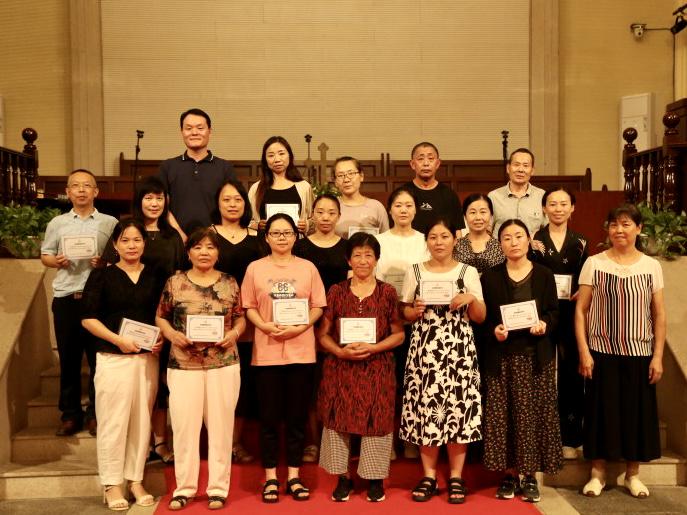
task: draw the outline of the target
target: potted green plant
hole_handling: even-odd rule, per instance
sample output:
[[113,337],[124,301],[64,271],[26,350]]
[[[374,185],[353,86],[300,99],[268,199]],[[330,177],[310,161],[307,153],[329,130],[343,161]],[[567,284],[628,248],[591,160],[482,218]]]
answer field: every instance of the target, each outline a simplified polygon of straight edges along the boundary
[[40,256],[40,247],[48,222],[54,217],[60,214],[60,210],[55,208],[39,209],[33,206],[27,205],[9,204],[11,205],[0,205],[0,243],[16,258],[36,258]]
[[683,212],[679,214],[669,209],[660,209],[654,212],[644,203],[639,203],[638,207],[642,215],[643,222],[640,236],[645,250],[648,254],[662,257],[666,259],[674,259],[678,256],[687,255],[687,215]]

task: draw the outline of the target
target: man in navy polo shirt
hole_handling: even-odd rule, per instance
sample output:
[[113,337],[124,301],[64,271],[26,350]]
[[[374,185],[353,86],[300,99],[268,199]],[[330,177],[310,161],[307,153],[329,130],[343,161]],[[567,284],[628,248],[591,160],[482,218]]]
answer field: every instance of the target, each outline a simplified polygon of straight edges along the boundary
[[228,179],[234,179],[233,167],[230,163],[213,155],[208,146],[211,130],[211,120],[208,114],[200,109],[194,108],[183,112],[180,117],[181,134],[187,149],[181,156],[163,161],[160,167],[159,177],[165,185],[169,195],[170,223],[181,232],[183,239],[196,228],[209,226],[213,221],[213,214],[217,210],[216,194],[221,185]]

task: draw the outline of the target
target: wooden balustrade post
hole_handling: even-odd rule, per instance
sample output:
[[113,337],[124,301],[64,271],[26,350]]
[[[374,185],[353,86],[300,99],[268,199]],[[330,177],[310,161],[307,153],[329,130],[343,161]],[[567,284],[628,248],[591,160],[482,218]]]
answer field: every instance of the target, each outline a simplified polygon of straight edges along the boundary
[[37,131],[31,128],[25,128],[22,132],[22,137],[26,143],[24,147],[23,152],[32,158],[27,160],[26,173],[26,189],[24,197],[24,202],[31,204],[35,204],[36,194],[37,196],[36,185],[38,177],[38,151],[36,146],[34,143],[38,136]]
[[678,172],[677,157],[679,150],[673,146],[679,142],[679,134],[676,128],[680,121],[680,117],[677,113],[669,111],[663,116],[663,123],[665,127],[663,142],[663,181],[664,189],[662,201],[662,209],[671,209],[679,213],[684,207],[685,199],[678,199],[678,181],[683,179],[678,177]]
[[652,151],[646,156],[647,158],[650,176],[650,203],[651,209],[655,212],[659,209],[662,202],[660,194],[662,192],[663,184],[659,163],[660,159],[657,151]]
[[649,188],[649,168],[647,156],[643,155],[640,159],[638,165],[638,170],[641,177],[640,194],[640,201],[643,201],[648,204],[651,208],[651,198]]
[[633,158],[637,151],[634,142],[638,135],[637,131],[632,127],[628,127],[623,132],[623,138],[626,142],[623,149],[623,156],[622,163],[624,170],[624,190],[625,202],[634,204],[638,198],[638,194],[635,176],[638,172],[635,167],[635,159]]
[[19,168],[18,158],[18,154],[12,154],[10,159],[11,191],[11,202],[15,203],[19,203],[19,189],[18,187],[19,179],[18,166]]

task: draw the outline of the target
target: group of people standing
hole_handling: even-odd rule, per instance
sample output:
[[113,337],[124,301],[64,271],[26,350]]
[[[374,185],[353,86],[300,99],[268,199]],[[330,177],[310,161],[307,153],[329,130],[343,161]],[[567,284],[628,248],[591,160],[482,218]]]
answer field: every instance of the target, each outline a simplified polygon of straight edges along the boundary
[[[261,178],[246,191],[227,163],[207,150],[212,125],[207,114],[196,108],[181,114],[180,127],[188,151],[162,164],[160,175],[138,183],[133,217],[119,221],[95,210],[96,178],[84,169],[70,173],[66,191],[74,209],[50,222],[42,249],[42,262],[56,269],[53,309],[61,368],[61,435],[71,435],[84,425],[97,437],[98,461],[105,502],[114,510],[129,509],[122,487],[125,480],[137,504],[145,506],[154,502],[141,483],[151,441],[153,455],[174,465],[177,485],[168,508],[179,511],[197,494],[200,431],[204,422],[208,433],[208,507],[217,510],[227,502],[231,462],[253,460],[241,441],[244,418],[258,416],[260,457],[265,473],[261,500],[278,503],[281,485],[277,475],[281,424],[285,431],[287,466],[286,493],[301,502],[311,495],[299,474],[308,437],[323,469],[339,478],[331,499],[346,502],[355,485],[350,471],[351,437],[361,437],[357,476],[368,480],[367,500],[384,501],[395,434],[410,446],[418,446],[424,474],[412,492],[413,501],[426,502],[438,493],[437,463],[441,445],[449,456],[448,503],[465,503],[467,491],[462,475],[468,444],[482,441],[484,466],[505,473],[496,497],[537,502],[540,497],[535,472],[556,473],[581,444],[592,463],[591,480],[582,488],[585,495],[599,495],[605,486],[605,461],[624,459],[627,463],[625,486],[637,498],[650,494],[638,477],[638,464],[660,456],[655,384],[661,378],[665,325],[660,265],[638,250],[641,217],[634,206],[622,206],[608,214],[609,249],[588,259],[586,239],[567,227],[575,204],[574,194],[560,187],[546,192],[530,184],[535,158],[527,148],[513,151],[507,166],[509,184],[488,194],[470,194],[461,205],[454,191],[435,180],[440,163],[437,147],[425,141],[412,149],[410,165],[416,177],[390,194],[386,208],[360,191],[364,178],[359,161],[345,156],[334,163],[333,178],[341,197],[327,194],[314,198],[310,185],[299,174],[289,142],[275,135],[263,144]],[[96,412],[82,414],[78,376],[84,350],[95,375],[91,403]],[[173,454],[167,443],[167,407],[174,436]]]

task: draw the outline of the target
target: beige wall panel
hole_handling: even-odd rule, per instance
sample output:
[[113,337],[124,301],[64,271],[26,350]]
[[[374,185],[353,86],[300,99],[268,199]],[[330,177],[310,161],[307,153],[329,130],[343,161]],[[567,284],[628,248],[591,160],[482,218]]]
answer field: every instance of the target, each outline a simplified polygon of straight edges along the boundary
[[328,143],[331,156],[350,152],[362,158],[378,158],[380,152],[391,152],[392,158],[405,159],[413,143],[431,138],[447,158],[500,158],[500,130],[511,129],[514,145],[528,144],[529,0],[427,2],[420,0],[289,2],[267,0],[193,3],[193,12],[186,1],[145,2],[102,0],[106,172],[115,174],[119,151],[132,158],[136,129],[145,130],[141,158],[162,158],[180,153],[183,149],[178,132],[178,114],[187,107],[200,106],[213,116],[213,150],[219,155],[236,159],[258,159],[263,141],[272,134],[282,134],[292,143],[297,159],[306,157],[305,133],[313,134],[313,158],[321,141]]
[[669,15],[674,9],[674,0],[626,0],[621,3],[609,0],[575,0],[560,3],[560,29],[561,161],[562,169],[569,173],[578,173],[588,167],[592,169],[593,185],[596,190],[606,183],[612,189],[619,189],[620,151],[619,106],[621,96],[650,92],[654,92],[654,116],[655,144],[660,144],[663,130],[660,120],[667,104],[672,100],[672,35],[667,31],[648,31],[642,40],[636,41],[628,27],[634,22],[647,23],[649,27],[670,27],[675,19]]
[[0,61],[3,70],[0,74],[0,96],[4,97],[5,113],[5,147],[22,150],[24,143],[20,135],[24,127],[32,127],[37,130],[41,175],[63,175],[71,169],[71,95],[70,78],[69,21],[66,0],[45,0],[38,2],[28,2],[20,0],[1,0],[0,5],[0,18],[2,25],[0,32]]

